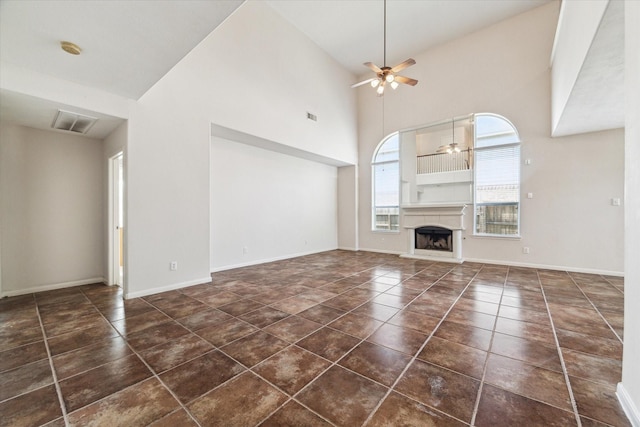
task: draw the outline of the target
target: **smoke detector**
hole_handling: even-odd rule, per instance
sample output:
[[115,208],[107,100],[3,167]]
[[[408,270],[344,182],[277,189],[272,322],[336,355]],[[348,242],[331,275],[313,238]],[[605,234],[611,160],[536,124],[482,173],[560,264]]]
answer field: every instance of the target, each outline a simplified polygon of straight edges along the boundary
[[98,119],[94,117],[79,114],[59,109],[51,126],[54,129],[62,130],[84,134],[88,132]]

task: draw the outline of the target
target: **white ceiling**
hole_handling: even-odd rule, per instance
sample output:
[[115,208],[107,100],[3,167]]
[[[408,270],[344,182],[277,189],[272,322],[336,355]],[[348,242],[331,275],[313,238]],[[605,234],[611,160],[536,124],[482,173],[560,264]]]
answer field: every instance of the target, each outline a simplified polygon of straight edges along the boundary
[[[143,94],[242,4],[242,0],[164,0],[160,1],[136,0],[123,1],[107,0],[0,0],[0,62],[56,77],[135,100]],[[387,0],[387,65],[393,65],[429,48],[485,27],[553,0]],[[268,4],[352,73],[360,76],[368,72],[361,63],[371,61],[383,66],[383,2],[379,0],[262,0]],[[4,120],[21,118],[21,124],[36,127],[49,126],[55,114],[55,103],[9,92],[0,92],[0,117]],[[67,55],[58,45],[61,40],[73,41],[84,50],[80,56]],[[104,138],[111,129],[95,125],[88,136]],[[114,128],[122,120],[109,121]],[[51,120],[43,120],[49,113]]]
[[[0,59],[16,66],[37,71],[136,100],[142,95],[237,8],[243,1],[123,1],[97,0],[81,1],[3,0],[0,4]],[[63,39],[79,45],[83,54],[76,56],[61,51],[59,44]]]
[[[392,66],[427,49],[475,31],[544,4],[553,0],[387,0],[387,65]],[[367,72],[363,62],[373,62],[383,67],[384,23],[384,3],[380,0],[319,0],[311,1],[267,0],[268,4],[352,73],[359,75]]]

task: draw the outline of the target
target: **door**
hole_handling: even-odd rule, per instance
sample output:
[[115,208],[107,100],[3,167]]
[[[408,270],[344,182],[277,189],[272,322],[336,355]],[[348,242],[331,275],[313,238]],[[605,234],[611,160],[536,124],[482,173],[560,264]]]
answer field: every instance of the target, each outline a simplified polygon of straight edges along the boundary
[[110,254],[109,261],[110,265],[109,278],[109,284],[114,285],[123,286],[124,266],[124,187],[123,160],[123,153],[120,153],[110,159],[109,171],[110,173],[109,222],[110,236]]

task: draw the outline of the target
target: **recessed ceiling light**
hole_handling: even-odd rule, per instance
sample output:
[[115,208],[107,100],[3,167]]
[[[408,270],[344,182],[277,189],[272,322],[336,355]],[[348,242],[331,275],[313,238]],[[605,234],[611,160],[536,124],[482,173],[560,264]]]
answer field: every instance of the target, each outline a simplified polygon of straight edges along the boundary
[[77,55],[78,55],[82,52],[81,51],[80,47],[75,44],[71,42],[65,41],[61,41],[61,48],[66,52],[70,54]]

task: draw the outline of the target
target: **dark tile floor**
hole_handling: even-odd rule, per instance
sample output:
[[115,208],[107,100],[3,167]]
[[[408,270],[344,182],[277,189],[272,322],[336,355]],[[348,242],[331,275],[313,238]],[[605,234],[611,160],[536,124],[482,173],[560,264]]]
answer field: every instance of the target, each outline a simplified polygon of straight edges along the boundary
[[395,256],[361,252],[335,251],[213,274],[213,282],[123,302],[120,288],[92,285],[16,297],[0,300],[0,426],[124,425],[185,426],[404,426],[629,425],[614,395],[620,377],[623,329],[623,279],[615,277],[466,263],[459,265],[402,259]]

